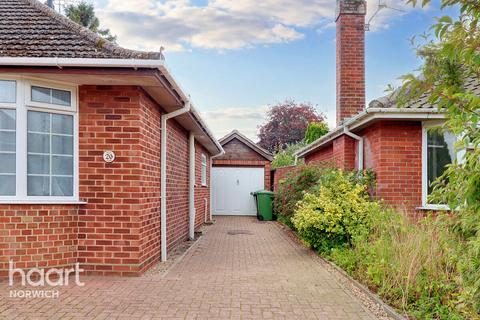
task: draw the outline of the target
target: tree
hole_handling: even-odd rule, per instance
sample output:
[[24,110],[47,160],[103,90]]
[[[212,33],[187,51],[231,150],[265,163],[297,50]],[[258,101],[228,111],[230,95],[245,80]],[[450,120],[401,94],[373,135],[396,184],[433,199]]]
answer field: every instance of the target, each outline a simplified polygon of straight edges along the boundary
[[308,126],[306,131],[304,140],[306,144],[308,144],[312,143],[323,136],[329,132],[329,130],[328,125],[324,122],[313,122],[308,125]]
[[95,14],[94,6],[85,2],[81,2],[77,5],[68,5],[65,9],[65,13],[68,18],[84,27],[89,29],[94,32],[99,34],[107,40],[111,42],[115,42],[117,37],[111,34],[109,29],[99,29],[100,23],[98,18]]
[[295,157],[294,153],[304,147],[307,144],[303,141],[300,142],[289,146],[282,150],[278,150],[275,154],[274,158],[271,164],[271,165],[273,169],[283,167],[291,166],[295,164]]
[[284,149],[289,145],[298,143],[304,139],[306,129],[309,123],[314,122],[324,122],[324,118],[311,103],[302,103],[298,104],[293,100],[287,100],[272,106],[267,110],[267,121],[259,127],[259,145],[272,152]]
[[[436,106],[446,113],[447,120],[444,128],[462,138],[457,145],[458,149],[468,149],[463,161],[455,162],[446,169],[443,176],[437,180],[434,186],[433,198],[457,210],[453,216],[454,230],[458,231],[460,245],[465,245],[464,256],[455,258],[462,275],[462,284],[465,288],[459,298],[459,307],[470,308],[480,313],[480,147],[480,97],[470,84],[478,85],[480,81],[480,5],[478,0],[441,0],[442,9],[460,9],[460,15],[456,18],[446,16],[439,18],[432,27],[433,35],[424,37],[424,41],[417,46],[417,52],[424,62],[420,70],[421,77],[410,74],[403,76],[404,83],[398,94],[400,106],[423,95],[428,95],[429,104]],[[422,0],[420,5],[427,6],[432,0]],[[410,4],[417,5],[418,0],[405,0]]]

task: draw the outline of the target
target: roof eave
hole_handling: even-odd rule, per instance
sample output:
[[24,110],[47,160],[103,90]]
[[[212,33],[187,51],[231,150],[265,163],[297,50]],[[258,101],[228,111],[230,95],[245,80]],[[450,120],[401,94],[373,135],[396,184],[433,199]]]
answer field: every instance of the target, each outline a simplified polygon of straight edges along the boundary
[[222,146],[227,143],[236,138],[248,146],[267,160],[272,161],[274,157],[273,154],[259,146],[238,131],[234,130],[228,134],[220,139],[219,140],[219,141]]
[[159,70],[178,94],[184,104],[189,100],[192,106],[190,113],[194,115],[197,123],[208,136],[219,154],[224,150],[221,145],[215,137],[196,109],[194,108],[190,98],[181,87],[169,70],[166,66],[164,60],[129,59],[103,59],[81,58],[63,58],[11,57],[0,57],[0,66],[9,66],[13,67],[17,66],[26,67],[54,67],[61,68],[66,67],[89,68],[121,68],[144,69],[154,69]]
[[432,119],[442,120],[446,118],[445,114],[437,109],[415,108],[404,109],[400,108],[368,108],[355,116],[347,120],[340,126],[336,128],[326,135],[318,139],[312,143],[297,151],[294,155],[300,158],[302,158],[324,146],[343,134],[345,129],[354,130],[366,125],[372,121],[381,120],[434,120]]

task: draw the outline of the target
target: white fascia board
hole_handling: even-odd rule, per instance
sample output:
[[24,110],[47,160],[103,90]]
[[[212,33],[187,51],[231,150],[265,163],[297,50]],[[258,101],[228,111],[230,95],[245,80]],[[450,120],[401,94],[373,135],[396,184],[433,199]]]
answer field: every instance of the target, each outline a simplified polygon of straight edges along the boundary
[[[0,57],[0,66],[7,66],[50,67],[56,67],[60,68],[65,67],[94,67],[117,68],[131,68],[135,69],[142,68],[159,69],[168,80],[175,90],[185,102],[190,102],[190,98],[181,87],[167,67],[164,60],[129,59],[103,59],[81,58],[45,58],[23,57]],[[196,115],[207,134],[217,147],[220,154],[223,150],[223,149],[206,124],[196,110],[192,104],[191,111]]]
[[81,58],[45,58],[23,57],[0,57],[0,65],[7,66],[37,66],[44,67],[49,66],[60,67],[108,67],[112,68],[119,67],[144,68],[161,68],[164,64],[164,60],[127,59],[103,59]]
[[446,119],[445,114],[440,112],[436,109],[414,108],[410,109],[392,108],[369,108],[349,119],[339,127],[336,128],[328,134],[318,139],[318,140],[298,151],[294,155],[299,157],[303,157],[312,151],[330,142],[343,134],[344,134],[344,129],[353,130],[375,120],[401,119],[410,120],[442,120]]

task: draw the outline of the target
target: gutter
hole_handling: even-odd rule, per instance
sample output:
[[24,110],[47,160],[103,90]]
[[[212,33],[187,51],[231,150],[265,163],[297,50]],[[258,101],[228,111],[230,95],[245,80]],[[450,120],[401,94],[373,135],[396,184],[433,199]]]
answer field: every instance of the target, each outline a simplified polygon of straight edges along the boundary
[[196,160],[195,149],[195,139],[194,135],[191,131],[189,134],[189,239],[194,241],[195,235],[195,217],[196,213],[195,204],[195,164]]
[[363,170],[364,162],[364,139],[361,137],[349,131],[350,130],[346,127],[344,127],[344,134],[358,141],[358,169],[359,171]]
[[213,185],[212,181],[213,173],[212,175],[213,161],[214,159],[222,156],[226,153],[223,148],[222,148],[221,152],[215,155],[210,157],[210,218],[210,222],[214,221],[213,220],[213,194],[212,185]]
[[121,68],[132,68],[136,70],[141,68],[154,69],[158,69],[162,74],[166,78],[183,101],[189,101],[190,106],[190,111],[200,125],[213,142],[219,151],[224,150],[206,124],[201,118],[198,112],[192,104],[189,97],[171,74],[165,63],[165,59],[102,59],[80,58],[60,58],[56,57],[52,58],[13,57],[0,57],[0,66],[17,66],[40,67],[56,67],[60,69],[67,67],[81,67],[85,68],[90,67]]
[[300,158],[305,156],[319,147],[335,139],[345,133],[345,127],[348,131],[353,130],[373,120],[392,120],[396,119],[413,120],[423,120],[436,119],[440,120],[445,119],[445,115],[434,108],[429,109],[421,108],[409,108],[405,109],[397,108],[368,108],[355,116],[346,120],[343,124],[336,128],[331,132],[296,152],[294,155],[300,157]]
[[162,115],[161,120],[161,200],[161,210],[160,214],[161,231],[161,261],[163,262],[167,260],[167,221],[166,217],[167,213],[166,183],[167,165],[167,135],[168,131],[167,124],[167,120],[171,119],[191,111],[191,104],[187,101],[183,108],[167,114]]

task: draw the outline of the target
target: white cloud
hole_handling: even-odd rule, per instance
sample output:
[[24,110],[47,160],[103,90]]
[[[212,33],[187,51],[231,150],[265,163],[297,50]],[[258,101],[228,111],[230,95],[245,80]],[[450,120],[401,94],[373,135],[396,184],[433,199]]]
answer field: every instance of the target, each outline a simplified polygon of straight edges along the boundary
[[239,131],[254,141],[258,141],[257,134],[257,127],[265,121],[265,117],[268,106],[263,106],[261,107],[255,107],[249,108],[241,107],[219,108],[218,110],[201,112],[202,118],[206,120],[212,130],[215,134],[217,138],[221,138],[235,129]]
[[[158,50],[162,45],[169,51],[188,50],[192,48],[202,48],[220,50],[247,48],[255,46],[289,42],[302,39],[306,27],[321,30],[332,26],[335,13],[335,0],[208,0],[205,5],[197,5],[189,0],[95,0],[98,14],[104,26],[110,28],[118,37],[119,43],[126,47],[145,50]],[[399,16],[401,12],[385,9],[380,12],[372,23],[372,30],[389,28],[392,17]],[[407,10],[411,9],[400,0],[389,0],[388,5]],[[369,15],[374,12],[378,3],[377,0],[368,0]]]

